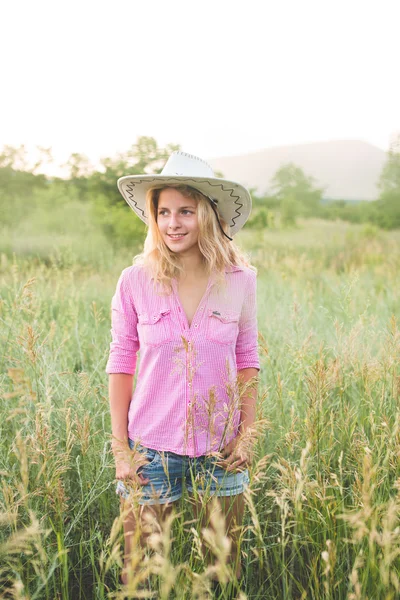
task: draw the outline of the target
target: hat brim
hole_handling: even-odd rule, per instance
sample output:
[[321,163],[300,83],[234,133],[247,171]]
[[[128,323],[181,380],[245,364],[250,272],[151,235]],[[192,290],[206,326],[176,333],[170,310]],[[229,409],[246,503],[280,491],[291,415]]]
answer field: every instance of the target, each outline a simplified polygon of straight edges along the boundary
[[196,189],[206,196],[216,201],[219,214],[229,226],[232,235],[238,232],[244,225],[250,215],[252,203],[250,194],[246,188],[238,183],[220,178],[208,178],[184,176],[150,175],[135,175],[121,177],[118,181],[118,189],[127,203],[143,222],[148,223],[145,204],[147,191],[154,186],[162,185],[185,184]]

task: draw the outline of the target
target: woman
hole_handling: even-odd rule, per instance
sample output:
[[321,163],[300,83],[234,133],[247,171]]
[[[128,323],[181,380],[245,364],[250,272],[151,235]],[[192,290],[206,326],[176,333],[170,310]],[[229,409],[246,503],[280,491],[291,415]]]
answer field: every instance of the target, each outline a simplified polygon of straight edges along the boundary
[[[106,371],[109,375],[109,391],[117,485],[124,513],[125,565],[122,578],[125,583],[129,576],[129,559],[134,539],[145,545],[150,518],[161,520],[169,514],[185,487],[192,496],[196,515],[203,514],[202,507],[205,498],[217,497],[232,540],[232,558],[237,578],[242,574],[237,550],[238,534],[231,531],[242,523],[244,507],[243,492],[247,485],[251,443],[247,442],[255,420],[256,380],[259,368],[257,344],[256,297],[256,276],[230,238],[244,225],[251,209],[251,200],[248,190],[236,183],[216,178],[208,164],[196,157],[177,151],[171,156],[161,174],[123,177],[117,182],[122,195],[135,212],[149,226],[143,252],[133,265],[122,271],[112,303],[112,339]],[[135,389],[132,397],[133,380],[139,348],[140,362]],[[132,503],[131,489],[140,490],[138,498]]]

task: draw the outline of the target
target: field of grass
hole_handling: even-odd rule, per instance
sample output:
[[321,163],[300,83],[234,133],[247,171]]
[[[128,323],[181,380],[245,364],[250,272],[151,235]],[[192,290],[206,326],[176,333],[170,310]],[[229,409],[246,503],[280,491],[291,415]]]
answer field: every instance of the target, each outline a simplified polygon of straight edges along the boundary
[[[400,235],[341,223],[307,221],[291,231],[244,231],[239,239],[259,271],[258,285],[261,374],[258,418],[266,420],[252,470],[241,548],[245,577],[240,600],[350,599],[391,600],[400,597],[400,411],[400,277]],[[133,252],[114,252],[99,235],[91,237],[90,227],[84,237],[60,231],[51,236],[7,232],[0,248],[0,598],[30,600],[123,598],[119,585],[122,534],[110,444],[110,426],[105,368],[110,338],[110,303],[120,271],[131,263]],[[209,599],[208,577],[190,504],[183,499],[173,520],[153,540],[154,551],[143,566],[151,576],[155,599]],[[217,522],[208,537],[214,556],[214,566],[221,579],[230,577],[223,523]]]

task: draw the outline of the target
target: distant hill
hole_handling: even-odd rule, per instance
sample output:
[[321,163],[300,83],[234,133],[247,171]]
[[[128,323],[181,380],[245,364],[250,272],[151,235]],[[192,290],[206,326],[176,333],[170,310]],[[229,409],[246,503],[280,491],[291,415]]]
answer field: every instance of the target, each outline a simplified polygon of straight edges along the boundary
[[282,164],[292,162],[302,168],[306,174],[314,177],[318,186],[325,188],[324,198],[354,200],[375,200],[379,194],[377,184],[384,164],[386,160],[386,152],[368,143],[355,140],[340,140],[271,148],[240,156],[216,158],[208,160],[214,170],[222,172],[224,177],[240,183],[249,187],[256,188],[259,194],[268,193],[271,178]]

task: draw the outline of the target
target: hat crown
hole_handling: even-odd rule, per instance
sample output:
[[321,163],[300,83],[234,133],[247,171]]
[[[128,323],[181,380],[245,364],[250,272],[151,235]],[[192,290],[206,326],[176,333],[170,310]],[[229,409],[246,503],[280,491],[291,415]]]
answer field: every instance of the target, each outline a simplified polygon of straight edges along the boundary
[[215,176],[213,170],[209,164],[202,159],[193,155],[179,151],[175,151],[170,156],[161,173],[161,175],[176,176],[209,177],[214,178]]

